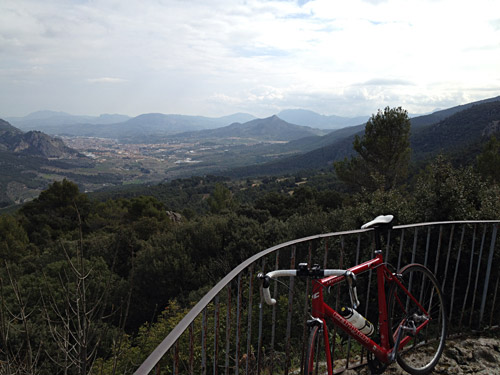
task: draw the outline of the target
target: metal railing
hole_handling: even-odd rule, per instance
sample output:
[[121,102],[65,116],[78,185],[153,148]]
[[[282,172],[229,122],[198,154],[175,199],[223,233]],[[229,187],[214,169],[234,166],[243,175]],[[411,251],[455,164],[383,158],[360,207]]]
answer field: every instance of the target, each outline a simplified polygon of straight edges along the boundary
[[[158,374],[296,374],[300,373],[308,334],[305,322],[308,318],[310,281],[291,278],[285,283],[273,282],[272,293],[278,304],[271,307],[264,305],[257,276],[258,272],[281,268],[295,268],[298,263],[320,264],[323,268],[347,268],[373,257],[373,230],[367,229],[316,235],[287,242],[262,251],[237,266],[210,290],[189,312],[134,373],[138,375],[153,373]],[[494,312],[497,305],[500,274],[500,252],[497,240],[499,221],[452,221],[395,226],[383,240],[384,258],[397,269],[409,263],[422,263],[434,272],[443,289],[449,320],[449,334],[461,332],[465,329],[480,330],[500,324],[500,316]],[[341,332],[333,331],[335,371],[339,372],[366,364],[366,351]],[[376,282],[370,270],[358,278],[358,293],[365,316],[373,321],[377,320],[376,302]],[[346,300],[346,290],[341,287],[328,291],[333,307]]]

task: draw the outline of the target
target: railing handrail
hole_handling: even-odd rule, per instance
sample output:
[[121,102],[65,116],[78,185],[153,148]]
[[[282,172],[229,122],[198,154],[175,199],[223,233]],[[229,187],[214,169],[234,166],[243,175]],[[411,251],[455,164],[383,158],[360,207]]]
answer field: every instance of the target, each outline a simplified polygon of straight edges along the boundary
[[[373,231],[374,228],[345,231],[333,232],[305,237],[282,243],[266,249],[252,256],[241,263],[237,266],[223,278],[206,294],[197,303],[184,317],[155,349],[134,373],[134,375],[146,375],[152,370],[164,355],[175,343],[180,336],[217,295],[246,268],[261,258],[270,254],[278,250],[304,242],[326,238],[355,234]],[[464,221],[447,221],[429,222],[394,226],[392,230],[441,225],[466,224],[489,224],[500,223],[500,220],[466,220]]]

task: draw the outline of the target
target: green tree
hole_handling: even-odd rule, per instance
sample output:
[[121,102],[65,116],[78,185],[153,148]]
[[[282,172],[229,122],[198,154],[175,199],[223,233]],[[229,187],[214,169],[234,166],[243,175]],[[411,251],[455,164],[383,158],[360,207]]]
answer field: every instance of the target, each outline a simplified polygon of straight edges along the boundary
[[476,160],[477,168],[478,172],[486,179],[490,179],[494,183],[500,183],[500,140],[497,140],[495,136],[492,136],[483,149],[482,153],[478,155]]
[[365,132],[362,137],[356,136],[352,145],[358,155],[335,163],[334,167],[339,178],[347,184],[374,191],[380,188],[391,189],[406,178],[408,170],[410,155],[410,145],[409,140],[411,123],[407,111],[400,107],[392,108],[386,107],[383,111],[379,110],[377,114],[372,116],[368,121],[365,127]]
[[17,261],[24,255],[26,255],[28,243],[28,237],[25,231],[19,224],[15,218],[9,215],[2,215],[0,218],[0,260],[3,264],[4,260]]
[[236,207],[236,203],[233,198],[231,191],[225,186],[221,183],[217,183],[214,190],[212,194],[207,201],[209,205],[210,209],[212,213],[219,213],[224,210],[231,210]]
[[23,217],[21,221],[31,241],[37,244],[47,244],[51,239],[54,240],[62,236],[78,238],[78,232],[81,228],[85,233],[87,230],[85,223],[90,208],[90,204],[86,195],[79,192],[78,185],[65,179],[62,181],[57,181],[50,185],[47,189],[40,193],[39,197],[28,203],[23,206],[20,211]]
[[481,210],[483,191],[486,185],[470,166],[460,169],[456,169],[442,156],[438,156],[434,162],[427,166],[425,170],[418,176],[414,195],[415,201],[419,203],[415,205],[415,211],[417,215],[416,221],[462,220],[478,219]]

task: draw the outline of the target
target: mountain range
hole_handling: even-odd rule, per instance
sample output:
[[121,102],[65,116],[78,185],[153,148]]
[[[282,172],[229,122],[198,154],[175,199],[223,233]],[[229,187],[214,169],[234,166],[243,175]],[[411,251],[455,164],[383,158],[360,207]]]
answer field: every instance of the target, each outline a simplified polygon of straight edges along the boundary
[[[263,120],[247,113],[238,113],[227,116],[217,117],[191,116],[186,115],[153,113],[143,114],[132,118],[128,116],[119,114],[103,114],[99,116],[73,115],[64,112],[46,111],[31,112],[28,116],[4,118],[11,124],[23,131],[37,130],[51,135],[68,136],[88,136],[118,139],[122,142],[141,142],[146,143],[157,142],[159,137],[164,138],[175,134],[184,133],[191,138],[195,136],[193,132],[204,130],[212,130],[203,134],[218,137],[220,133],[213,130],[235,124],[244,124],[253,120]],[[275,115],[289,124],[304,126],[313,129],[309,135],[322,135],[339,130],[333,137],[337,138],[354,131],[357,125],[361,131],[370,116],[344,117],[332,115],[328,116],[322,115],[309,110],[299,109],[285,109]],[[412,126],[414,130],[429,125],[434,124],[450,116],[471,106],[491,101],[497,101],[498,97],[433,112],[431,114],[412,117]],[[327,145],[328,140],[318,141]],[[234,127],[227,131],[236,131]]]
[[[413,160],[417,161],[433,157],[439,153],[460,154],[456,158],[471,160],[479,151],[481,143],[490,136],[500,134],[500,96],[442,110],[429,115],[419,116],[411,119],[412,128],[410,140]],[[225,174],[232,177],[242,177],[256,175],[267,175],[292,173],[305,169],[316,169],[330,167],[332,162],[352,155],[353,151],[352,147],[354,136],[363,136],[365,124],[334,131],[324,136],[309,137],[290,142],[282,146],[281,152],[299,150],[294,155],[258,165],[247,165],[227,171]]]
[[[23,117],[14,117],[5,119],[23,131],[38,130],[52,135],[67,136],[91,136],[118,139],[123,142],[137,142],[138,138],[145,143],[158,141],[158,137],[165,137],[174,134],[204,130],[211,130],[238,123],[242,124],[254,120],[259,120],[255,116],[245,113],[238,113],[227,116],[214,118],[210,117],[155,113],[143,114],[132,118],[122,115],[101,115],[96,117],[71,115],[63,112],[43,111],[38,111]],[[329,131],[366,122],[368,116],[351,118],[336,116],[324,116],[311,111],[294,109],[281,111],[277,116],[281,119],[291,124],[304,126],[315,129],[315,134],[324,134]]]
[[[353,152],[352,145],[354,137],[363,135],[365,123],[336,129],[323,129],[329,116],[322,116],[309,111],[289,110],[264,119],[258,119],[248,114],[238,114],[217,118],[178,115],[146,114],[128,119],[120,115],[78,116],[44,111],[14,119],[14,125],[0,119],[0,206],[24,199],[18,192],[31,190],[31,197],[52,179],[69,178],[90,190],[126,183],[152,182],[164,178],[170,179],[195,175],[216,174],[237,178],[243,177],[288,174],[304,170],[331,168],[332,162],[350,156]],[[500,96],[494,98],[441,110],[428,115],[412,117],[411,144],[413,161],[425,160],[439,153],[454,154],[465,160],[473,160],[485,139],[500,132]],[[120,157],[119,165],[115,165],[113,159],[104,164],[85,157],[65,145],[61,139],[52,137],[40,131],[52,129],[51,134],[80,135],[118,139],[114,150],[119,154],[125,143],[151,143],[142,147],[150,151],[155,144],[166,144],[163,156],[154,156],[155,164],[132,157]],[[308,123],[312,126],[299,125],[286,121],[279,116],[287,117],[290,121]],[[31,130],[37,124],[41,124],[39,129]],[[351,121],[362,121],[360,117]]]

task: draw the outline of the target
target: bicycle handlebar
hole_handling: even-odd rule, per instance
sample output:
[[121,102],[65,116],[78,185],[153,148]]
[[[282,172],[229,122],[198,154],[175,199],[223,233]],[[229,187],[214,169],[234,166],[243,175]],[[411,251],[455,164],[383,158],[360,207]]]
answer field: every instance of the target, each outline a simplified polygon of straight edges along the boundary
[[299,276],[315,278],[319,278],[331,276],[342,276],[346,275],[347,270],[335,269],[327,269],[311,268],[313,269],[302,268],[300,264],[298,269],[278,270],[272,271],[266,274],[259,273],[258,278],[263,279],[262,286],[263,296],[265,301],[268,305],[272,305],[276,304],[276,300],[273,298],[271,296],[269,288],[271,279],[279,277],[284,277],[288,276],[292,277]]

